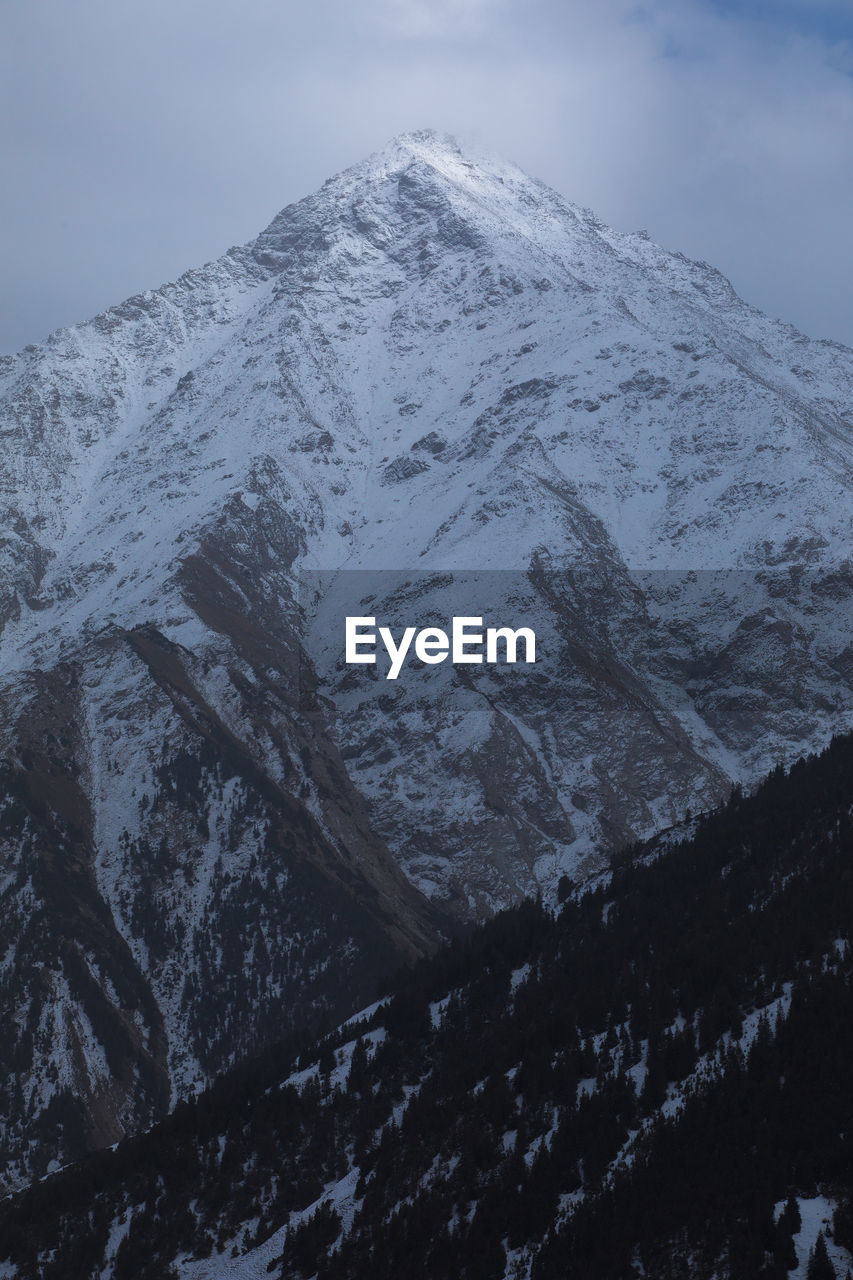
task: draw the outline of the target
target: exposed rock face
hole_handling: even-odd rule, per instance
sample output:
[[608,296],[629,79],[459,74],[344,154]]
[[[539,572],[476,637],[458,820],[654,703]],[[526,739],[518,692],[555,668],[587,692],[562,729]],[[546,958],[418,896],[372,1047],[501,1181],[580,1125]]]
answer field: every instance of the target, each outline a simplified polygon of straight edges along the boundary
[[[704,806],[777,761],[818,745],[850,722],[853,352],[769,320],[739,300],[718,272],[616,231],[504,163],[469,159],[447,138],[409,135],[281,213],[253,243],[0,364],[2,563],[0,567],[3,915],[2,988],[10,1011],[2,1053],[8,1183],[139,1124],[231,1062],[333,1006],[341,1013],[392,963],[430,949],[452,915],[466,919],[594,865],[611,849]],[[534,668],[416,667],[397,682],[343,665],[343,615],[354,610],[395,628],[481,614],[489,625],[534,625],[541,659]]]

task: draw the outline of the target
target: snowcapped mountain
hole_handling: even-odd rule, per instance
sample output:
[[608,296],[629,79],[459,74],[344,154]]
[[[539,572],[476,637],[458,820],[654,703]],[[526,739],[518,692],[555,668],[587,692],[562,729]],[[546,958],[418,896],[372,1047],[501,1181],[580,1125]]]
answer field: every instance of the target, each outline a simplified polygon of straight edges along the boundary
[[[452,916],[470,918],[597,865],[606,852],[708,805],[776,761],[817,746],[850,722],[853,352],[768,319],[741,301],[716,270],[614,230],[508,164],[465,155],[450,138],[407,135],[281,213],[252,244],[0,363],[3,540],[0,576],[0,704],[2,711],[3,990],[13,1031],[2,1049],[7,1181],[21,1181],[51,1158],[116,1139],[239,1058],[332,1008],[345,1012],[395,960],[430,950]],[[414,669],[395,684],[343,665],[343,616],[368,612],[395,627],[481,614],[491,625],[534,625],[542,658],[535,669]]]

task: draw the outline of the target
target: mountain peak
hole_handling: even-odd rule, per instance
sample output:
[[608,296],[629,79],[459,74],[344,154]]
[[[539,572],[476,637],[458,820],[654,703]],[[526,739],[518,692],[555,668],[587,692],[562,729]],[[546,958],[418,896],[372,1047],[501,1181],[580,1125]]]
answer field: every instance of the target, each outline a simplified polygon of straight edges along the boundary
[[461,144],[454,136],[429,129],[402,132],[377,151],[328,179],[317,191],[282,209],[251,247],[255,259],[267,269],[286,272],[294,260],[294,251],[324,254],[335,244],[348,254],[359,240],[383,251],[426,235],[448,243],[438,223],[450,221],[469,248],[481,242],[499,240],[508,228],[513,236],[531,234],[531,212],[543,226],[554,215],[560,218],[573,209],[554,192],[524,173],[521,169],[477,145]]
[[410,151],[415,154],[462,155],[462,150],[455,135],[429,128],[403,131],[391,139],[381,151],[388,152]]
[[452,134],[428,128],[402,132],[355,169],[374,171],[396,172],[409,166],[413,161],[425,163],[446,177],[456,181],[489,178],[500,181],[510,178],[525,185],[539,185],[519,168],[493,152],[482,143],[468,139],[461,140]]

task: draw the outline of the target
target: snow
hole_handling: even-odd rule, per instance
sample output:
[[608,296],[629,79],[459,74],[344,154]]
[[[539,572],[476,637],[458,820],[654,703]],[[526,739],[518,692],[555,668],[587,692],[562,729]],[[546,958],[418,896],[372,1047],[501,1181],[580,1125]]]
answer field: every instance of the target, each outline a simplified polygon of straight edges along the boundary
[[[643,569],[712,568],[744,565],[769,532],[780,547],[801,539],[804,525],[824,539],[827,563],[846,555],[850,490],[827,482],[828,442],[815,443],[818,419],[828,432],[826,397],[844,414],[850,353],[812,343],[810,381],[791,373],[805,364],[801,337],[745,307],[711,269],[667,253],[642,237],[620,235],[495,157],[463,155],[450,138],[419,133],[398,138],[382,152],[334,179],[296,210],[284,211],[253,245],[117,310],[122,319],[66,331],[25,363],[30,384],[60,387],[55,434],[45,439],[40,490],[57,489],[49,519],[51,565],[40,589],[43,604],[7,624],[1,658],[9,674],[54,656],[108,619],[130,627],[155,614],[170,637],[195,649],[209,638],[170,585],[174,567],[232,495],[255,515],[280,493],[307,533],[302,567],[354,571],[385,567],[526,569],[532,549],[550,546],[585,566],[591,550],[581,533],[566,530],[565,492],[609,533],[626,564]],[[559,778],[545,726],[503,704],[499,715],[551,778],[578,835],[556,842],[527,814],[529,836],[542,848],[535,873],[549,888],[596,844],[597,823],[567,803],[578,778]],[[461,240],[427,280],[408,272],[406,228],[395,205],[400,175],[409,175],[479,239],[476,274]],[[685,692],[648,674],[692,739],[731,777],[743,770],[743,760],[711,730]],[[493,716],[474,704],[447,724],[439,745],[445,753],[484,751],[495,731]],[[280,260],[278,238],[308,221],[327,229],[327,261]],[[95,423],[96,445],[70,438],[66,402],[88,396],[86,423]],[[420,457],[429,467],[400,485],[383,484],[384,465],[394,456]],[[478,817],[477,792],[460,782],[448,795],[454,812]],[[412,865],[409,872],[431,892],[442,891],[442,870]],[[648,830],[673,818],[662,794],[649,799]],[[448,441],[441,455],[409,452],[430,430]],[[384,826],[378,788],[388,781],[366,769],[361,779]],[[715,511],[747,473],[753,487],[747,501]],[[480,421],[497,437],[468,456]],[[369,230],[349,216],[354,200],[370,208]],[[257,477],[260,463],[282,477],[272,486]],[[114,388],[108,413],[97,398],[103,385]],[[315,296],[313,311],[296,291],[296,279]],[[403,855],[402,831],[384,834]],[[500,404],[515,395],[508,425]],[[517,392],[539,379],[532,399]]]
[[113,1221],[105,1251],[105,1263],[101,1273],[102,1280],[110,1280],[116,1255],[121,1243],[128,1233],[135,1212],[134,1208],[128,1208],[119,1219]]
[[372,1020],[376,1013],[382,1008],[386,1007],[391,997],[384,997],[374,1002],[350,1017],[341,1024],[342,1027],[346,1027],[353,1026],[361,1022],[366,1022]]
[[[370,1058],[379,1044],[383,1043],[386,1037],[385,1028],[378,1027],[339,1047],[334,1051],[335,1065],[329,1075],[329,1089],[331,1093],[336,1088],[344,1088],[349,1074],[353,1052],[359,1041],[363,1044]],[[282,1083],[281,1087],[291,1086],[301,1091],[307,1084],[321,1079],[319,1063],[313,1063],[308,1066],[291,1073]],[[350,1020],[342,1026],[351,1025]]]
[[429,1013],[432,1027],[435,1031],[441,1026],[444,1014],[450,1002],[452,993],[451,993],[439,1000],[431,1002],[429,1006]]
[[358,1170],[352,1170],[340,1181],[329,1185],[318,1199],[300,1211],[291,1214],[288,1223],[261,1245],[245,1253],[240,1252],[236,1258],[231,1256],[234,1242],[228,1242],[223,1253],[204,1260],[180,1260],[179,1267],[180,1280],[268,1280],[270,1262],[281,1254],[288,1233],[314,1214],[321,1205],[328,1204],[340,1214],[344,1229],[349,1229],[356,1208],[355,1189],[358,1179]]
[[[837,1202],[821,1195],[809,1198],[796,1197],[802,1224],[800,1232],[793,1237],[799,1265],[788,1273],[791,1280],[805,1280],[809,1253],[814,1248],[819,1231],[823,1231],[829,1257],[834,1266],[839,1280],[843,1280],[848,1268],[853,1269],[853,1254],[835,1243],[832,1237],[832,1221]],[[785,1201],[777,1203],[774,1212],[777,1218],[783,1209]]]
[[526,982],[532,971],[532,965],[528,962],[512,971],[510,979],[510,993],[514,996],[519,987]]

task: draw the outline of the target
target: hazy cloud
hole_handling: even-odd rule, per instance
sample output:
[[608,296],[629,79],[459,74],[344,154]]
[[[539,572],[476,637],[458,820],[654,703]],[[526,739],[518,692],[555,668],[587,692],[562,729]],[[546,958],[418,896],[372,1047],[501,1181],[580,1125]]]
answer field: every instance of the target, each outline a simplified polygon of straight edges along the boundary
[[4,181],[0,198],[0,274],[5,292],[0,343],[7,351],[170,277],[256,234],[283,204],[298,198],[404,129],[429,126],[479,138],[622,229],[645,228],[663,244],[706,259],[727,273],[745,298],[813,333],[853,342],[849,228],[853,203],[853,87],[849,4],[778,0],[674,0],[643,4],[604,0],[593,7],[573,0],[370,0],[366,3],[205,0],[75,0],[6,0],[0,14]]

